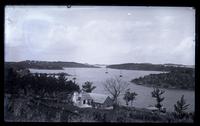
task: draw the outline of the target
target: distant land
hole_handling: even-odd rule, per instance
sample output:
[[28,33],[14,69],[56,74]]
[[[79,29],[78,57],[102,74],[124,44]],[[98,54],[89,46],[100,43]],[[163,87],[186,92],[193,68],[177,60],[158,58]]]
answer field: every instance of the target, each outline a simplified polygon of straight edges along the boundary
[[195,66],[184,65],[180,64],[160,64],[142,63],[124,63],[126,64],[122,64],[108,65],[107,68],[117,69],[136,70],[155,71],[162,71],[166,73],[155,74],[145,75],[147,76],[136,78],[131,80],[131,82],[136,84],[150,87],[169,88],[175,89],[179,89],[194,90],[195,88]]
[[168,88],[171,89],[179,89],[194,90],[195,88],[195,74],[194,69],[187,69],[183,68],[182,70],[174,70],[167,73],[153,74],[147,75],[143,77],[136,78],[130,81],[133,83],[140,85],[142,85],[150,87]]
[[172,64],[173,63],[161,64],[141,63],[133,63],[115,64],[108,65],[104,64],[91,64],[93,65],[86,63],[68,62],[62,61],[43,61],[25,60],[27,61],[13,62],[5,62],[5,67],[11,67],[18,69],[32,68],[39,69],[58,69],[60,70],[64,68],[65,67],[82,68],[107,68],[118,69],[133,70],[137,70],[154,71],[170,71],[176,69],[180,69],[184,68],[188,69],[192,69],[196,66],[192,65]]
[[106,68],[107,65],[105,64],[94,64],[94,66],[101,67],[102,68]]
[[122,64],[108,65],[107,68],[117,69],[136,70],[155,71],[163,71],[164,73],[157,74],[153,74],[147,75],[143,77],[136,78],[131,80],[131,82],[136,84],[151,87],[168,88],[175,89],[179,89],[194,90],[195,88],[195,66],[184,65],[180,64],[160,64],[142,63],[124,63],[126,64]]
[[65,67],[83,68],[99,68],[99,67],[92,65],[80,63],[73,62],[69,62],[55,61],[37,61],[25,60],[27,61],[13,62],[5,62],[5,67],[12,67],[16,69],[23,69],[27,68],[40,69],[58,69],[60,70],[64,68]]
[[123,64],[115,64],[106,66],[107,68],[118,69],[133,70],[138,70],[153,71],[171,71],[175,69],[177,70],[178,68],[178,70],[183,68],[186,69],[192,69],[195,67],[190,65],[173,64],[159,64],[143,63],[125,63]]

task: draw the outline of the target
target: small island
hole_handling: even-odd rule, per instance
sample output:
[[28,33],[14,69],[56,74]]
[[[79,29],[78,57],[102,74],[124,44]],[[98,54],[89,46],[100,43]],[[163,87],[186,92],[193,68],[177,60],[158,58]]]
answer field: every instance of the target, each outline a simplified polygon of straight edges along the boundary
[[141,77],[131,80],[131,82],[136,84],[141,85],[153,87],[167,88],[174,89],[179,89],[194,90],[195,88],[195,74],[194,69],[185,69],[184,68],[177,70],[173,70],[169,72],[166,73],[154,74],[147,75],[143,77]]

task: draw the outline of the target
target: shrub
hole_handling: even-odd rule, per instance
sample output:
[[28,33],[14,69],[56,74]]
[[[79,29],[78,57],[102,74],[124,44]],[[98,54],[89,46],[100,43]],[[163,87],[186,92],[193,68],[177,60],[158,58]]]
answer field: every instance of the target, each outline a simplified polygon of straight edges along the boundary
[[181,99],[178,101],[177,102],[174,106],[175,114],[176,112],[177,117],[181,119],[185,117],[186,115],[187,117],[187,113],[184,111],[188,108],[189,104],[186,104],[186,102],[184,98],[184,95],[182,95]]

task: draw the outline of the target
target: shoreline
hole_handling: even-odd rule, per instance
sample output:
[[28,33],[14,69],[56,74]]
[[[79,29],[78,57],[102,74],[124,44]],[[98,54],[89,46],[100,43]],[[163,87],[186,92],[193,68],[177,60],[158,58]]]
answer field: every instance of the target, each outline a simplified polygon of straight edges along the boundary
[[134,82],[129,82],[133,84],[142,86],[151,88],[155,87],[166,90],[173,90],[186,91],[194,91],[195,93],[195,89],[188,89],[174,88],[171,87],[165,88],[161,86],[156,86],[144,84],[138,84]]
[[158,88],[168,90],[173,90],[186,91],[194,91],[195,93],[195,89],[183,89],[174,87],[170,87],[166,88],[161,86],[155,86],[147,84],[138,84],[134,82],[129,81],[131,82],[130,83],[137,85],[138,85],[151,88],[157,87]]

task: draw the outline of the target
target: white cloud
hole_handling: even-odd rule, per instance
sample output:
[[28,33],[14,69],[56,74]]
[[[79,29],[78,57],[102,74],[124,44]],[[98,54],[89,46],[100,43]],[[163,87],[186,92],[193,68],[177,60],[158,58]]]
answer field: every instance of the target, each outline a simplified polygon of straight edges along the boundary
[[[23,60],[27,59],[42,60],[57,60],[72,61],[94,63],[109,63],[142,62],[163,63],[167,62],[189,64],[194,64],[194,45],[193,41],[194,37],[194,10],[191,10],[179,8],[173,9],[160,8],[154,9],[156,8],[123,7],[123,9],[119,7],[114,7],[110,8],[104,7],[93,7],[92,10],[88,7],[76,7],[68,9],[63,7],[36,7],[38,8],[30,7],[8,7],[6,10],[6,27],[5,31],[6,35],[5,38],[6,60]],[[181,59],[176,58],[181,56]]]

